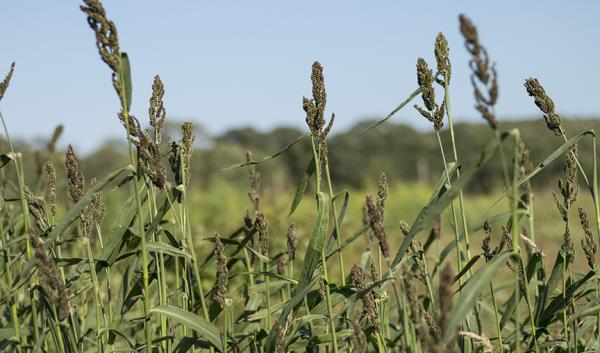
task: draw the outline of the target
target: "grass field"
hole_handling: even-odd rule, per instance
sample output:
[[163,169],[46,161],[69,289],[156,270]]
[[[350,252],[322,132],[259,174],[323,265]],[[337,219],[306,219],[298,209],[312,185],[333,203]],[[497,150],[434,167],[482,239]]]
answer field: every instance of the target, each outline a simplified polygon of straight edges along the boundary
[[[417,58],[415,91],[373,127],[383,124],[401,109],[412,109],[430,122],[439,145],[441,173],[432,185],[391,180],[383,173],[365,190],[339,190],[332,178],[328,139],[336,117],[326,109],[327,98],[324,69],[316,60],[311,69],[312,94],[302,102],[308,131],[269,156],[252,156],[226,169],[248,172],[248,188],[217,179],[205,192],[190,184],[195,137],[192,123],[183,123],[179,140],[165,135],[165,87],[157,74],[153,82],[147,120],[130,112],[132,86],[130,61],[119,43],[116,28],[98,0],[85,0],[81,9],[94,34],[101,60],[108,66],[120,106],[116,107],[127,141],[129,165],[114,165],[114,171],[100,178],[86,178],[76,152],[70,144],[60,164],[55,163],[55,138],[36,156],[37,169],[24,168],[24,155],[15,149],[7,125],[12,117],[2,116],[5,142],[1,150],[0,251],[0,352],[266,352],[591,352],[600,349],[600,285],[595,263],[600,224],[595,132],[566,130],[552,100],[537,79],[525,78],[523,94],[528,94],[541,111],[540,132],[562,144],[534,162],[518,129],[503,130],[495,115],[498,88],[496,68],[470,19],[460,14],[459,23],[469,55],[476,108],[490,128],[491,141],[470,160],[462,160],[454,133],[450,98],[452,74],[448,42],[441,32],[433,42],[435,66]],[[295,190],[261,186],[261,167],[293,149],[300,140],[311,143],[310,160]],[[468,194],[463,191],[487,165],[495,166],[501,188],[490,194]],[[558,163],[563,171],[556,184],[536,186],[537,176]],[[10,85],[14,64],[0,85],[0,103]],[[449,129],[450,145],[441,142],[444,129]],[[592,142],[590,151],[577,147],[581,141]]]

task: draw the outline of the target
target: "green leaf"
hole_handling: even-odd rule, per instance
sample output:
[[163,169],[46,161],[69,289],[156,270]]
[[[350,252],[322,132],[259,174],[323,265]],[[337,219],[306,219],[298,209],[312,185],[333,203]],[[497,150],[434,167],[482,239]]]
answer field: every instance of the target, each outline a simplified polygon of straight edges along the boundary
[[321,262],[321,254],[324,249],[324,245],[329,223],[329,208],[330,204],[328,196],[322,192],[318,192],[317,195],[318,213],[314,228],[307,248],[303,262],[303,266],[298,279],[298,285],[295,290],[296,291],[302,290],[311,280],[315,271]]
[[121,55],[121,66],[122,76],[124,81],[123,83],[125,91],[126,98],[127,110],[129,111],[131,106],[132,100],[132,86],[131,71],[130,62],[127,53],[123,52]]
[[384,117],[376,122],[365,129],[365,131],[373,129],[379,126],[384,123],[388,120],[395,114],[403,108],[422,92],[420,90],[422,89],[418,88],[412,92],[409,96],[394,109]]
[[147,242],[147,250],[150,252],[160,253],[176,257],[181,257],[191,259],[191,255],[185,251],[181,249],[176,248],[172,246],[162,242]]
[[[531,257],[526,267],[525,271],[527,278],[527,285],[531,281],[533,277],[542,265],[542,254],[536,251]],[[510,320],[513,316],[517,303],[515,299],[516,294],[514,291],[506,303],[505,309],[500,323],[500,328],[503,328],[508,320]],[[519,301],[524,294],[522,291],[519,291],[520,296]]]
[[313,156],[306,169],[302,179],[298,186],[292,202],[288,216],[291,216],[299,205],[303,198],[310,177],[314,174],[315,170],[315,161]]
[[254,160],[236,164],[223,169],[221,171],[225,171],[241,167],[252,165],[256,165],[260,164],[277,157],[284,152],[292,147],[297,143],[301,141],[309,136],[309,134],[303,134],[275,153],[271,155],[264,157],[259,160]]
[[199,316],[195,314],[170,305],[160,305],[150,310],[150,314],[156,314],[163,315],[174,321],[178,322],[191,329],[196,331],[200,337],[204,338],[220,351],[223,351],[223,345],[220,331],[211,323]]
[[556,315],[560,313],[566,306],[570,304],[570,299],[574,296],[575,292],[591,278],[595,275],[595,271],[589,271],[586,275],[572,284],[568,287],[567,287],[563,298],[563,295],[558,295],[553,299],[542,313],[538,321],[538,326],[545,327],[551,323],[551,319]]
[[449,316],[446,334],[444,338],[446,342],[454,337],[456,331],[455,330],[464,320],[467,315],[473,308],[483,289],[487,287],[495,275],[500,266],[504,264],[513,254],[511,251],[498,256],[480,269],[471,276],[464,286],[458,299]]

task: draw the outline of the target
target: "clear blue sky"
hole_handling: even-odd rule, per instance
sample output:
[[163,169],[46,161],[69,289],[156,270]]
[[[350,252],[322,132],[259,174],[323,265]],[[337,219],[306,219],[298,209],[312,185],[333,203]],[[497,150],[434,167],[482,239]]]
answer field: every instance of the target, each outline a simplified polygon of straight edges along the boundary
[[[310,94],[310,65],[316,58],[324,65],[328,92],[328,109],[337,113],[336,129],[346,128],[363,118],[384,115],[413,90],[416,84],[415,65],[417,57],[422,56],[433,64],[433,42],[438,31],[444,32],[450,41],[453,66],[452,105],[456,119],[479,119],[473,108],[472,92],[468,79],[467,58],[458,28],[457,14],[464,12],[478,25],[480,36],[491,56],[498,63],[500,94],[497,112],[500,117],[531,117],[538,113],[522,87],[523,78],[537,76],[556,102],[560,113],[581,116],[600,114],[599,69],[600,1],[438,1],[176,1],[104,0],[108,16],[117,24],[122,48],[132,60],[134,85],[132,112],[143,121],[147,121],[147,105],[153,75],[160,74],[166,86],[166,108],[171,119],[190,120],[203,124],[209,131],[220,132],[230,127],[251,126],[263,129],[281,125],[302,126],[304,121],[300,98]],[[92,34],[76,0],[49,1],[3,1],[0,5],[0,75],[4,75],[13,59],[18,64],[12,84],[0,106],[13,135],[29,139],[48,135],[56,124],[63,123],[66,128],[61,144],[69,143],[88,151],[109,137],[122,136],[123,131],[116,117],[118,103],[111,86],[109,69],[99,59]],[[429,126],[410,108],[400,113],[395,121],[409,122],[420,127]]]

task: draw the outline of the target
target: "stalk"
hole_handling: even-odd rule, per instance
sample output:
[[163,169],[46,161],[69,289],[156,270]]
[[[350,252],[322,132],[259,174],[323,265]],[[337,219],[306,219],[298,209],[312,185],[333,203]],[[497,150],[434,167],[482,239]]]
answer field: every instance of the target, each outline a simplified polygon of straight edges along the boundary
[[[325,170],[327,182],[331,204],[334,221],[334,228],[336,235],[337,244],[340,249],[342,244],[341,235],[341,230],[337,216],[336,206],[334,200],[334,196],[331,179],[328,161],[325,165]],[[345,275],[344,268],[345,268],[343,259],[342,250],[338,251],[338,257],[340,269],[341,283],[343,287],[345,284]]]
[[339,353],[336,332],[335,324],[333,318],[333,311],[330,294],[329,283],[327,271],[327,267],[324,250],[321,253],[321,260],[323,271],[323,275],[325,283],[324,288],[325,286],[325,290],[326,300],[328,313],[329,319],[328,317],[331,339],[332,337],[333,349],[334,353]]
[[[135,181],[133,186],[136,203],[138,215],[138,229],[141,240],[142,263],[143,271],[143,287],[144,291],[143,295],[144,313],[144,321],[146,345],[146,351],[150,352],[152,349],[152,334],[150,326],[150,318],[149,314],[150,310],[149,274],[148,269],[149,261],[143,221],[143,209],[142,209],[140,193],[137,183]],[[138,169],[137,159],[135,155],[133,144],[131,141],[131,128],[129,122],[129,114],[126,99],[124,72],[118,69],[118,75],[120,83],[119,88],[119,93],[121,104],[121,108],[125,125],[127,136],[129,154],[134,181],[142,179]]]
[[95,317],[96,325],[96,329],[97,349],[98,353],[102,353],[104,350],[104,344],[101,333],[102,319],[102,306],[100,298],[100,291],[99,284],[95,268],[95,263],[93,259],[93,255],[88,236],[86,235],[84,242],[85,242],[86,249],[92,282],[94,290],[94,302],[96,314]]
[[[21,205],[23,217],[23,228],[25,235],[28,232],[30,225],[29,213],[24,191],[25,184],[22,166],[21,156],[15,152],[3,115],[0,113],[0,119],[2,122],[6,137],[11,151],[15,159],[15,169],[17,174],[19,191],[19,196],[21,201]],[[37,304],[36,300],[32,300],[31,302],[34,338],[34,345],[38,343],[39,339],[38,327],[40,327],[38,323],[38,317]],[[30,260],[32,256],[30,239],[26,238],[26,255],[28,260]],[[31,288],[34,283],[33,277],[28,280],[28,291],[32,293]]]

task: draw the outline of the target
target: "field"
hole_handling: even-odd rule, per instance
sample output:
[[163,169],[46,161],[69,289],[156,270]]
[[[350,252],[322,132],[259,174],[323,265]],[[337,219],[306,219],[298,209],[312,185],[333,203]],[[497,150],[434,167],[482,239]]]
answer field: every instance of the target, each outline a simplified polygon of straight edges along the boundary
[[[524,78],[523,91],[540,110],[539,131],[550,143],[532,159],[520,129],[505,129],[494,113],[499,94],[496,68],[469,17],[459,15],[459,25],[469,54],[474,96],[453,99],[473,99],[487,127],[487,144],[463,158],[461,151],[474,148],[467,140],[456,138],[451,107],[452,71],[447,40],[440,32],[432,43],[435,64],[416,59],[415,90],[386,117],[352,133],[362,134],[385,125],[400,109],[411,109],[431,123],[437,167],[430,181],[395,180],[382,173],[359,188],[336,185],[335,171],[341,152],[329,143],[336,116],[328,110],[324,67],[316,60],[311,69],[312,94],[303,99],[307,131],[262,157],[249,152],[238,163],[225,167],[206,189],[192,184],[195,162],[194,125],[185,122],[174,137],[166,133],[165,86],[158,75],[154,78],[147,119],[131,113],[131,65],[115,29],[99,0],[84,0],[81,10],[94,35],[101,60],[107,65],[120,106],[114,108],[121,122],[128,161],[100,177],[86,177],[83,165],[70,144],[64,153],[55,149],[62,127],[56,130],[45,149],[35,152],[19,150],[10,135],[10,117],[1,116],[4,128],[0,168],[0,352],[265,352],[592,352],[600,349],[600,280],[595,269],[600,222],[595,131],[568,131],[549,94],[536,78]],[[308,146],[302,159],[307,161],[295,187],[277,186],[276,179],[261,175],[268,166],[303,146]],[[10,87],[14,64],[0,85],[0,105]],[[473,187],[480,178],[493,178],[485,192]],[[247,186],[229,181],[228,173],[244,176]],[[558,173],[555,180],[540,179],[550,170]]]

